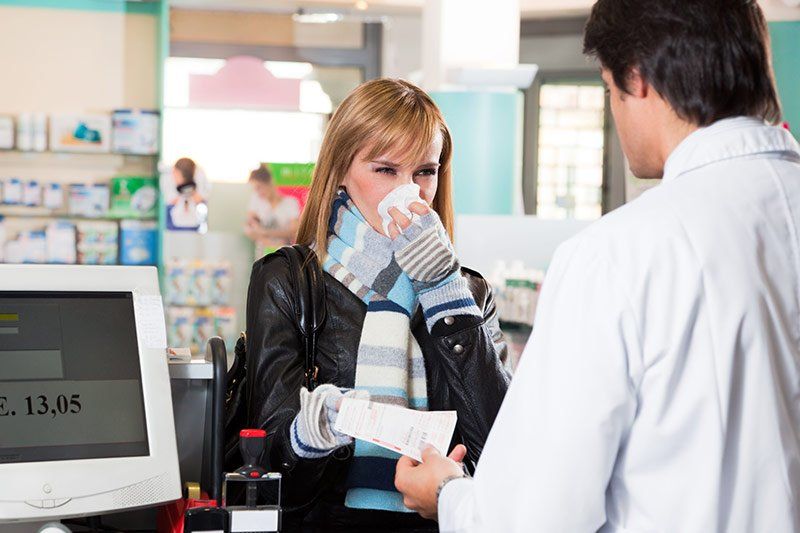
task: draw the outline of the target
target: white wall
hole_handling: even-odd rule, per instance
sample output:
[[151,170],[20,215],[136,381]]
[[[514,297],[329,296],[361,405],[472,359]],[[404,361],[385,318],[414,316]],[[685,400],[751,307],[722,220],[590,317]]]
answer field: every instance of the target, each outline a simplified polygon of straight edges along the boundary
[[413,72],[422,70],[422,15],[397,15],[388,17],[384,23],[382,61],[382,75],[388,77],[410,79]]
[[581,35],[557,35],[553,36],[533,37],[521,37],[520,42],[520,62],[537,64],[541,71],[552,71],[589,70],[596,71],[596,67],[583,55],[583,39]]

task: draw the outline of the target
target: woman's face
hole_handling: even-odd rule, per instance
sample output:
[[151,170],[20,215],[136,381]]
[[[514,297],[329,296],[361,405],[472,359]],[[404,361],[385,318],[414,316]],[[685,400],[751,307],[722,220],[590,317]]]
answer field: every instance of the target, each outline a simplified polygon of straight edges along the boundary
[[269,200],[272,196],[274,186],[272,184],[268,184],[254,180],[250,180],[254,191],[258,197],[264,200]]
[[366,159],[370,146],[365,147],[357,153],[342,183],[355,204],[372,227],[379,233],[383,233],[381,218],[377,210],[378,205],[389,192],[402,185],[413,183],[419,185],[421,198],[431,205],[437,192],[439,163],[443,141],[440,133],[433,141],[425,154],[418,160],[406,165],[401,165],[396,162],[407,158],[402,152],[382,154],[371,160]]
[[173,167],[172,171],[172,175],[174,183],[175,183],[176,187],[184,184],[186,181],[181,171],[177,168]]

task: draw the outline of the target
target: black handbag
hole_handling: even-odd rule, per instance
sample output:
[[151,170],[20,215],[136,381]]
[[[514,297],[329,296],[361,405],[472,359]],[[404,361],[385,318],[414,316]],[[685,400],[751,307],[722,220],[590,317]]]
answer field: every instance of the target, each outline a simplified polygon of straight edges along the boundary
[[[289,262],[296,303],[295,313],[299,332],[303,338],[305,373],[305,385],[310,392],[318,385],[318,368],[316,361],[317,337],[325,322],[326,316],[326,306],[323,274],[314,251],[302,244],[284,247],[273,253],[284,256]],[[239,449],[239,431],[249,426],[248,409],[246,333],[242,333],[237,341],[234,351],[234,362],[226,376],[225,417],[224,429],[225,439],[225,471],[231,472],[243,465]],[[249,290],[262,290],[251,285]]]

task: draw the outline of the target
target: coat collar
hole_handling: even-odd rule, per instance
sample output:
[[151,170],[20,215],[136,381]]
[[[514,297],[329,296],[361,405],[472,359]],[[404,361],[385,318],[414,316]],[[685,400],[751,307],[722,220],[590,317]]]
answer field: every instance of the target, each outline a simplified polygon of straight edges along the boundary
[[737,117],[721,120],[711,125],[697,130],[684,139],[670,155],[665,165],[663,178],[665,182],[675,178],[685,173],[713,163],[729,159],[767,154],[783,154],[783,157],[800,160],[800,146],[788,131],[782,128],[768,125],[758,119],[747,117]]

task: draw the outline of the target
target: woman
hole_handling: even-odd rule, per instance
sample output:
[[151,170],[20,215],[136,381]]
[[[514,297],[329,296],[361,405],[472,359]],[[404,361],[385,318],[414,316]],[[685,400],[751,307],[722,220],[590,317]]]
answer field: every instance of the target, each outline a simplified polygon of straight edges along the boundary
[[271,247],[279,247],[292,241],[297,231],[300,208],[299,202],[295,198],[282,195],[274,185],[272,174],[266,165],[262,165],[250,173],[249,180],[254,192],[249,205],[247,220],[245,227],[245,233],[257,246],[257,257],[262,257],[264,248]]
[[[416,409],[456,410],[458,421],[452,445],[466,445],[466,467],[473,469],[506,391],[509,378],[503,364],[507,354],[490,288],[478,273],[459,267],[451,242],[453,227],[451,162],[452,140],[439,110],[424,92],[403,80],[378,79],[361,85],[344,100],[331,119],[321,148],[308,201],[299,225],[298,242],[314,249],[325,270],[327,321],[318,339],[319,386],[310,394],[303,386],[304,359],[295,311],[297,307],[288,262],[279,255],[267,256],[254,265],[248,308],[249,422],[268,431],[266,455],[270,468],[284,473],[284,506],[298,511],[285,515],[289,531],[304,517],[304,530],[437,531],[436,524],[408,511],[393,483],[397,455],[338,433],[333,427],[341,397],[356,396]],[[413,182],[419,186],[421,199],[410,207],[415,223],[394,208],[388,236],[384,234],[377,206],[390,191]]]
[[204,172],[192,159],[184,157],[176,161],[172,170],[172,178],[174,187],[166,187],[167,205],[167,228],[171,230],[187,230],[205,232],[207,213],[206,197],[208,186]]

